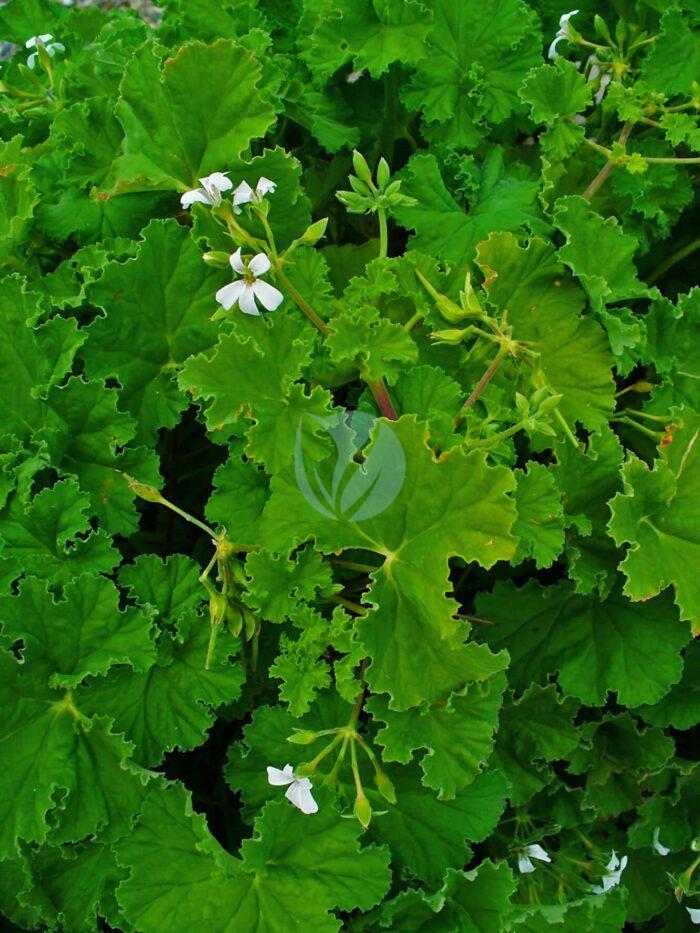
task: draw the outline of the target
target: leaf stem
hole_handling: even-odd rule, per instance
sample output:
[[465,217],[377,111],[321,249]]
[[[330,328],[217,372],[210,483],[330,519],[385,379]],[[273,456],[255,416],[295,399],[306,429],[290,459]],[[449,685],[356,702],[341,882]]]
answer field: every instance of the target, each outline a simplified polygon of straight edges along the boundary
[[700,248],[700,237],[699,237],[674,252],[655,268],[648,280],[649,285],[657,280],[676,264],[686,258]]
[[382,415],[390,420],[395,421],[398,417],[388,393],[388,391],[382,379],[368,380],[367,384],[371,391]]
[[[608,159],[606,163],[582,194],[583,199],[590,201],[593,196],[605,182],[612,171],[614,166],[613,162]],[[626,143],[630,135],[634,125],[634,121],[627,121],[622,128],[618,141],[622,146]],[[603,150],[607,154],[611,150],[606,150],[584,137],[584,141],[596,148]]]
[[324,337],[329,335],[331,331],[327,324],[316,314],[308,303],[298,291],[284,271],[280,260],[277,260],[275,267],[275,273],[279,281],[287,290],[300,309],[305,313],[308,318]]
[[498,352],[484,373],[455,418],[456,425],[460,424],[464,417],[463,412],[473,406],[496,372],[507,352],[507,348],[502,345]]
[[379,258],[382,259],[387,257],[388,253],[388,233],[386,211],[384,207],[378,205],[377,213],[379,224]]

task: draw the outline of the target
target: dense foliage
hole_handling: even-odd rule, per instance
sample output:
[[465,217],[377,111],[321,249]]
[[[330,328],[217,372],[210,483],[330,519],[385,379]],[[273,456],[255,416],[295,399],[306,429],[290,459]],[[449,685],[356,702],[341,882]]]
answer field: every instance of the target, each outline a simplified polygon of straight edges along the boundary
[[12,0],[0,8],[0,38],[18,47],[1,71],[0,364],[0,910],[20,929],[180,931],[543,931],[683,930],[700,921],[698,777],[691,743],[700,712],[700,651],[691,638],[700,627],[700,299],[693,183],[700,160],[700,8],[696,0],[583,0],[575,13],[545,0],[168,0],[157,29],[128,10],[72,9],[49,0]]

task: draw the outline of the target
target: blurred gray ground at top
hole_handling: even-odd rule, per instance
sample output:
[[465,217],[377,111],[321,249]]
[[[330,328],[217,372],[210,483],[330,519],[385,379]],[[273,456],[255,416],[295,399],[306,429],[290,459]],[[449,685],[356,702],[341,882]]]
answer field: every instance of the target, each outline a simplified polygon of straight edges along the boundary
[[[105,9],[131,8],[139,12],[142,17],[148,22],[155,25],[160,21],[161,9],[149,0],[57,0],[62,6],[69,7],[83,8],[95,6]],[[0,42],[0,60],[11,58],[15,46],[6,42]],[[0,0],[0,8],[4,5],[7,0]]]

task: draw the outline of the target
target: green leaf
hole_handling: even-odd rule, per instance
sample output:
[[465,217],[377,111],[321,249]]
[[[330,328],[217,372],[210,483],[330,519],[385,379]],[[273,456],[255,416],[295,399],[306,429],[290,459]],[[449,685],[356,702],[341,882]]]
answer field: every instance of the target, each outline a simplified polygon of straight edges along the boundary
[[71,479],[57,482],[53,487],[43,489],[29,500],[17,491],[0,514],[0,541],[4,549],[4,556],[12,562],[17,578],[25,573],[47,581],[51,584],[62,584],[80,573],[87,572],[95,573],[112,571],[119,560],[118,554],[102,532],[93,532],[89,522],[89,499],[80,489],[76,481]]
[[[481,680],[501,667],[499,659],[476,651],[474,644],[464,644],[467,627],[453,616],[457,605],[445,596],[449,555],[458,555],[488,567],[513,555],[516,541],[509,535],[515,516],[513,501],[507,495],[513,488],[512,474],[503,468],[488,467],[482,453],[465,454],[462,449],[448,452],[437,462],[424,441],[424,427],[410,415],[393,424],[380,420],[373,430],[373,441],[362,468],[353,462],[354,447],[347,445],[317,466],[320,496],[335,488],[332,474],[349,478],[344,488],[353,494],[328,509],[305,477],[302,490],[298,484],[299,465],[275,476],[263,523],[264,542],[271,550],[284,551],[313,537],[318,549],[328,552],[348,547],[371,550],[385,558],[383,566],[372,575],[373,583],[366,602],[373,608],[358,623],[358,636],[372,660],[366,678],[374,691],[390,693],[392,709],[402,709],[439,699],[472,680]],[[401,460],[406,464],[402,483],[399,471]]]
[[218,430],[241,419],[253,420],[247,431],[249,455],[272,471],[278,470],[293,457],[297,436],[300,432],[311,441],[319,432],[319,423],[330,414],[331,394],[317,386],[307,393],[297,382],[311,358],[312,347],[308,329],[300,329],[298,321],[290,314],[279,313],[269,324],[256,321],[252,324],[237,319],[234,330],[220,338],[212,354],[191,357],[180,374],[178,383],[195,397],[211,400],[206,410],[207,425],[212,430]]
[[328,0],[307,5],[310,17],[311,32],[303,41],[304,57],[313,75],[322,80],[330,78],[335,71],[352,60],[355,71],[367,70],[372,77],[380,77],[395,62],[413,64],[426,55],[425,41],[432,23],[431,15],[425,4],[416,0]]
[[439,367],[421,365],[412,367],[400,374],[392,390],[400,411],[405,414],[410,413],[416,414],[420,420],[428,422],[432,439],[444,447],[450,446],[448,441],[455,428],[455,421],[462,399],[462,391],[460,385],[452,379]]
[[[485,285],[489,298],[501,311],[508,309],[508,319],[516,339],[528,341],[539,355],[538,364],[545,381],[562,397],[559,410],[569,422],[580,421],[584,426],[594,429],[606,423],[614,407],[614,383],[612,377],[612,360],[604,332],[596,322],[579,314],[583,304],[583,296],[556,258],[553,246],[538,238],[532,239],[526,248],[521,248],[511,233],[494,234],[478,246],[477,261],[487,278]],[[578,365],[582,355],[586,360],[585,369]]]
[[610,428],[606,427],[589,436],[586,452],[575,450],[571,445],[562,442],[557,450],[557,463],[553,468],[557,484],[562,491],[567,524],[566,549],[569,576],[576,582],[576,591],[583,594],[597,591],[602,598],[607,595],[615,582],[620,555],[607,531],[610,513],[607,503],[621,489],[622,483],[620,471],[623,458],[623,449],[617,437]]
[[474,148],[486,133],[489,125],[502,122],[521,106],[517,90],[529,69],[540,62],[540,37],[536,17],[531,9],[519,0],[487,0],[479,5],[455,4],[449,0],[425,0],[426,7],[433,13],[435,24],[429,35],[425,57],[418,62],[412,82],[402,95],[408,107],[421,110],[433,137],[444,143],[461,148]]
[[[261,73],[259,64],[249,51],[227,39],[220,39],[209,46],[199,42],[187,43],[162,65],[153,47],[147,43],[134,55],[125,72],[117,105],[117,115],[124,129],[124,153],[116,162],[113,170],[115,191],[141,189],[152,186],[183,191],[197,186],[199,178],[215,171],[224,171],[241,156],[253,139],[263,136],[274,120],[274,111],[258,90]],[[219,75],[216,81],[202,80],[201,75]]]
[[458,693],[453,693],[444,703],[401,713],[392,712],[382,696],[370,697],[365,706],[374,718],[386,724],[377,732],[376,742],[384,747],[382,759],[407,764],[415,751],[425,749],[426,753],[421,760],[424,784],[439,792],[439,799],[453,799],[458,791],[472,783],[483,769],[492,750],[505,681],[500,673],[481,683],[473,684]]
[[182,555],[172,555],[163,561],[154,554],[139,556],[132,564],[122,565],[119,572],[119,583],[128,588],[131,597],[143,608],[150,608],[156,611],[155,621],[160,629],[171,628],[183,619],[189,622],[194,619],[206,595],[199,579],[201,569],[197,563]]
[[22,279],[17,276],[6,276],[0,284],[0,318],[3,324],[4,339],[0,345],[0,393],[5,403],[4,411],[3,432],[14,434],[23,441],[31,437],[33,431],[40,427],[45,417],[45,406],[40,397],[50,387],[58,383],[70,369],[75,352],[85,339],[85,335],[79,332],[75,321],[57,317],[36,328],[31,324],[43,311],[40,294],[25,290]]
[[57,807],[56,820],[52,819],[51,839],[53,843],[77,842],[98,831],[106,841],[115,839],[128,830],[130,821],[143,797],[145,775],[128,762],[130,747],[122,737],[110,732],[110,720],[88,719],[75,706],[70,691],[64,693],[47,687],[42,668],[46,662],[39,656],[35,665],[31,649],[37,643],[33,641],[24,651],[24,663],[20,663],[7,651],[0,649],[0,707],[3,711],[0,733],[0,751],[8,764],[0,776],[0,857],[7,858],[15,854],[17,841],[42,842],[50,834],[46,815]]
[[63,472],[77,476],[82,490],[89,494],[92,509],[105,529],[111,533],[129,534],[137,528],[138,521],[134,504],[136,497],[121,473],[127,473],[142,482],[158,487],[162,484],[154,454],[144,448],[126,448],[134,433],[134,424],[130,416],[117,411],[118,390],[106,388],[100,381],[85,382],[81,377],[73,377],[61,387],[53,389],[49,395],[44,434],[52,463]]
[[0,208],[0,263],[3,263],[24,249],[35,207],[40,197],[32,181],[30,166],[22,161],[21,147],[23,137],[17,136],[11,140],[0,144]]
[[[329,912],[333,909],[369,909],[382,898],[390,882],[387,851],[372,847],[357,849],[358,823],[340,820],[329,797],[323,796],[323,806],[311,818],[298,812],[284,799],[269,803],[256,823],[256,836],[242,844],[242,861],[231,856],[210,836],[203,817],[193,812],[186,792],[179,786],[149,796],[134,833],[118,845],[116,858],[130,870],[129,878],[121,884],[116,895],[128,920],[145,933],[162,930],[164,925],[186,930],[204,922],[211,930],[252,929],[270,932],[298,926],[331,933],[341,925]],[[163,860],[164,848],[173,855]],[[299,899],[299,889],[306,895]]]
[[114,721],[114,726],[134,747],[133,759],[144,766],[156,766],[161,762],[165,753],[176,748],[184,752],[202,744],[214,722],[217,706],[237,700],[245,677],[242,666],[230,662],[228,655],[237,653],[238,647],[232,640],[221,638],[209,669],[205,669],[210,633],[209,619],[195,616],[190,622],[181,622],[175,635],[164,633],[159,639],[156,661],[146,672],[138,673],[121,667],[112,669],[106,677],[88,679],[78,691],[77,703],[87,714],[110,716]]
[[590,209],[588,202],[581,197],[572,197],[559,198],[555,204],[554,223],[567,237],[567,244],[558,251],[559,260],[568,265],[581,282],[594,309],[602,310],[605,305],[632,298],[646,297],[649,293],[643,283],[638,280],[633,258],[638,246],[634,238],[624,233],[615,217],[605,219]]
[[520,98],[531,106],[531,118],[537,123],[553,123],[562,117],[575,115],[590,105],[592,96],[590,85],[572,62],[560,57],[553,64],[541,65],[529,72],[519,91]]
[[210,319],[216,307],[213,295],[227,280],[226,273],[207,266],[187,230],[174,220],[155,221],[145,228],[136,256],[123,263],[108,263],[102,276],[89,290],[90,301],[105,312],[89,326],[87,342],[81,352],[85,360],[89,377],[115,377],[121,385],[120,403],[138,423],[137,440],[150,442],[157,429],[174,427],[187,403],[187,397],[177,386],[175,377],[178,367],[192,354],[207,350],[216,343],[218,328]]
[[356,308],[346,308],[330,321],[331,333],[326,341],[333,361],[339,364],[350,363],[357,365],[366,381],[374,381],[385,377],[390,384],[395,381],[402,367],[417,361],[418,348],[405,328],[380,316],[376,309],[367,305]]
[[517,700],[511,696],[506,698],[501,714],[494,761],[503,771],[511,783],[511,802],[513,806],[523,805],[553,779],[553,773],[546,767],[546,763],[566,758],[579,741],[578,733],[572,722],[579,705],[571,699],[560,698],[554,685],[549,684],[545,687],[532,686]]
[[214,473],[214,489],[206,507],[206,516],[209,522],[223,526],[230,539],[238,544],[249,546],[255,545],[260,539],[259,526],[268,493],[268,485],[266,476],[252,461],[242,459],[236,448],[232,450],[229,457]]
[[688,630],[678,620],[670,599],[665,597],[639,605],[630,602],[616,592],[603,602],[590,595],[586,598],[576,595],[569,584],[544,587],[531,580],[520,590],[510,584],[497,584],[491,594],[479,594],[476,613],[494,624],[479,626],[479,636],[494,649],[507,649],[510,655],[509,681],[514,690],[523,691],[532,683],[546,684],[548,676],[558,671],[558,680],[566,695],[576,697],[588,705],[604,705],[609,691],[615,691],[620,703],[631,706],[656,702],[680,679],[682,668],[681,650],[688,640]]
[[[697,28],[693,28],[676,5],[671,5],[665,12],[661,20],[661,28],[658,37],[648,51],[642,66],[642,73],[652,87],[670,97],[677,94],[690,94],[700,72],[700,39]],[[697,27],[697,17],[694,24]]]
[[442,801],[420,785],[418,770],[415,765],[401,767],[389,773],[396,789],[397,804],[373,824],[373,831],[378,839],[387,843],[391,848],[397,867],[433,886],[439,885],[447,868],[463,864],[470,859],[470,851],[465,842],[480,842],[490,835],[504,810],[509,787],[502,773],[496,770],[483,771],[471,784],[458,792],[454,799]]
[[643,353],[644,359],[654,364],[657,372],[665,377],[673,402],[680,404],[688,404],[697,411],[700,407],[700,368],[695,350],[700,334],[700,288],[694,288],[686,295],[679,296],[676,306],[664,298],[653,302],[644,322],[647,340]]
[[247,573],[251,579],[247,586],[247,603],[265,619],[276,623],[291,619],[304,603],[313,601],[320,590],[325,590],[332,585],[332,572],[329,564],[309,547],[296,552],[293,560],[261,550],[248,556],[245,567]]
[[659,726],[671,726],[675,729],[684,730],[693,728],[700,719],[700,643],[694,640],[685,648],[685,653],[683,674],[680,681],[671,687],[670,691],[654,705],[646,705],[635,710],[649,723]]
[[700,431],[700,416],[686,408],[680,416],[680,423],[651,469],[637,458],[630,459],[623,468],[624,492],[618,493],[610,504],[612,515],[609,530],[618,546],[629,544],[627,555],[619,566],[627,578],[624,591],[632,600],[646,600],[672,584],[681,618],[690,620],[695,632],[700,624],[700,584],[694,569],[700,546],[697,517],[700,509],[700,446],[697,442]]
[[527,471],[515,470],[517,485],[515,496],[518,517],[512,531],[521,539],[513,562],[531,557],[538,568],[548,568],[562,552],[564,544],[564,523],[561,492],[558,488],[552,470],[534,461],[527,463]]
[[417,205],[395,208],[395,217],[401,225],[416,232],[409,243],[411,248],[445,261],[461,266],[473,259],[476,244],[495,230],[520,231],[524,226],[539,225],[539,210],[536,205],[539,182],[525,172],[504,166],[502,149],[493,148],[482,163],[475,185],[476,192],[468,211],[464,210],[445,185],[437,159],[433,155],[421,153],[412,156],[405,171],[402,192],[416,199]]
[[120,879],[122,873],[115,863],[111,846],[91,843],[79,846],[43,847],[31,858],[31,888],[19,893],[19,900],[31,906],[39,912],[42,921],[50,928],[66,927],[76,931],[93,931],[98,923],[97,912],[102,913],[102,900],[108,899],[114,886]]
[[129,607],[122,611],[119,607],[119,593],[112,582],[101,576],[84,574],[64,587],[62,600],[55,601],[45,582],[30,578],[24,581],[17,596],[0,596],[0,618],[3,634],[13,640],[22,639],[25,647],[29,647],[35,667],[41,664],[52,686],[75,687],[87,674],[102,674],[115,664],[129,664],[134,670],[145,671],[155,659],[155,647],[151,637],[152,618],[149,613]]

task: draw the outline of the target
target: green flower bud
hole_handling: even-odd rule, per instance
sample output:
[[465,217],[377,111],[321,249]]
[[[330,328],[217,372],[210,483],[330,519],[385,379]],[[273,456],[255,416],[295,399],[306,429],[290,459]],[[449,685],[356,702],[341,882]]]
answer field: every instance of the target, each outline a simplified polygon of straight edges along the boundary
[[364,829],[368,828],[370,824],[372,815],[372,809],[368,799],[362,792],[359,792],[356,798],[353,810],[354,815],[358,820]]
[[246,641],[250,641],[253,637],[257,628],[257,621],[253,613],[247,607],[243,606],[241,610],[242,611]]
[[210,251],[203,254],[202,259],[206,264],[218,267],[226,267],[229,263],[229,258],[228,254],[222,251]]
[[469,332],[467,329],[448,329],[446,330],[431,332],[431,338],[434,342],[451,345],[458,345],[462,340],[465,334]]
[[396,793],[392,782],[383,771],[377,770],[375,773],[375,785],[382,796],[391,804],[396,804]]
[[317,740],[318,736],[317,732],[309,730],[297,730],[292,735],[287,737],[287,741],[293,744],[306,745],[310,744]]
[[124,474],[131,489],[138,497],[146,501],[157,503],[162,502],[162,496],[158,490],[151,486],[139,482],[126,474]]
[[353,150],[352,162],[355,174],[363,181],[370,185],[372,181],[372,175],[368,163],[362,154],[357,150]]
[[371,194],[371,190],[366,183],[352,175],[348,175],[348,180],[351,187],[357,194],[367,197]]
[[209,606],[210,617],[212,625],[220,625],[226,616],[228,607],[228,599],[221,593],[213,593],[210,595]]
[[226,619],[229,630],[234,637],[237,637],[241,632],[243,625],[243,616],[239,605],[229,599],[227,600]]
[[483,309],[476,295],[471,282],[471,273],[467,270],[464,290],[461,294],[465,306],[472,314],[481,314]]
[[303,244],[314,245],[325,235],[328,222],[328,218],[324,218],[310,225],[300,239],[299,242]]
[[388,163],[385,158],[382,157],[379,161],[376,172],[377,183],[380,189],[384,190],[388,184],[390,179],[390,169]]
[[607,25],[603,17],[598,14],[596,14],[594,18],[594,27],[597,35],[606,41],[612,44],[612,39]]

